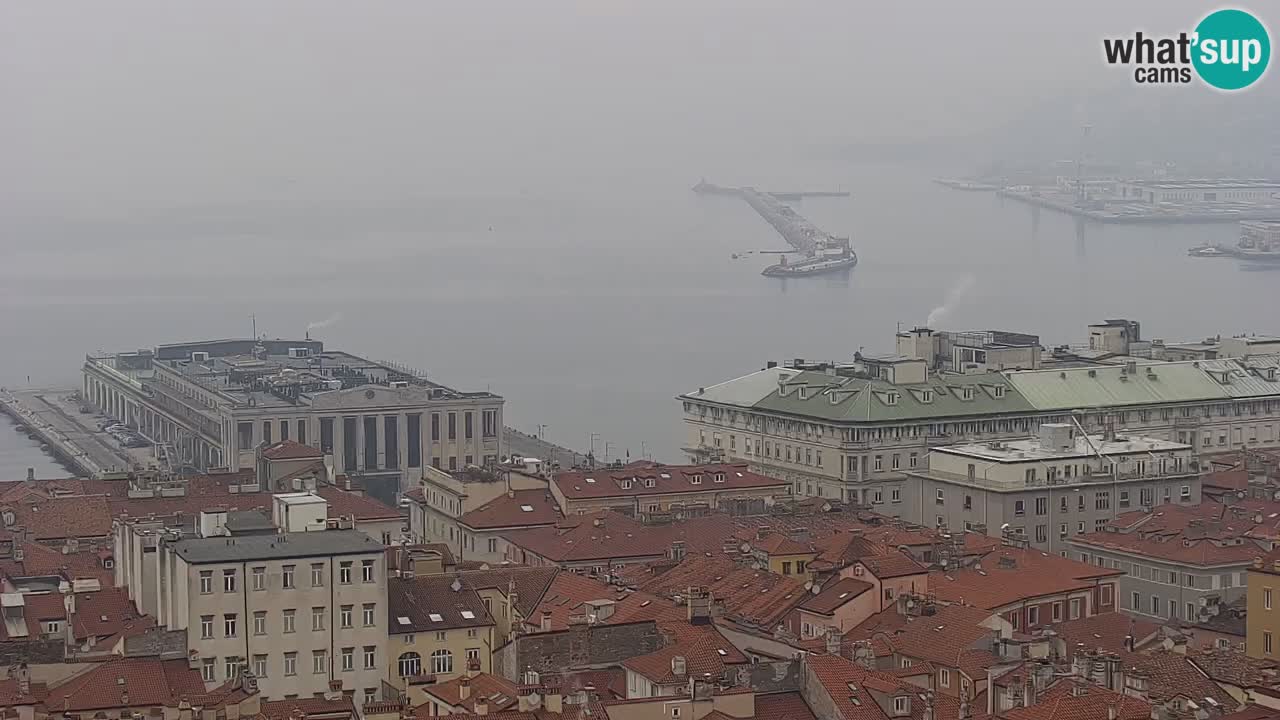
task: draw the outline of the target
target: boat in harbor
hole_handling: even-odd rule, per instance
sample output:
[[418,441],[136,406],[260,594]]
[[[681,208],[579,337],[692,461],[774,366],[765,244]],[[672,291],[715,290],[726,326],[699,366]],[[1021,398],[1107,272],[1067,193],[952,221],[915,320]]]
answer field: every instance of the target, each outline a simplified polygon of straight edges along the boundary
[[942,177],[933,179],[935,183],[954,189],[966,191],[994,191],[1000,189],[997,185],[978,181]]
[[1217,246],[1211,245],[1201,245],[1189,249],[1187,254],[1193,257],[1231,257],[1232,253]]
[[763,269],[762,275],[772,277],[805,277],[829,273],[851,268],[857,265],[858,259],[856,254],[851,248],[847,238],[832,238],[819,246],[813,254],[799,261],[789,262],[784,254],[779,263]]

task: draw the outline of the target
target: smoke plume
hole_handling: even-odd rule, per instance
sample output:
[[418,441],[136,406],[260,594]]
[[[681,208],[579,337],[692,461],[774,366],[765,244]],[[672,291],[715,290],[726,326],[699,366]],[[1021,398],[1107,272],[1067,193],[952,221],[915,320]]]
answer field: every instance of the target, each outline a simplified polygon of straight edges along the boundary
[[928,315],[926,322],[926,327],[935,328],[935,324],[944,320],[950,313],[956,304],[966,296],[974,283],[973,275],[965,275],[958,280],[947,293],[942,305],[933,308]]
[[307,323],[306,330],[309,334],[309,332],[331,326],[341,320],[341,314],[336,313],[323,320]]

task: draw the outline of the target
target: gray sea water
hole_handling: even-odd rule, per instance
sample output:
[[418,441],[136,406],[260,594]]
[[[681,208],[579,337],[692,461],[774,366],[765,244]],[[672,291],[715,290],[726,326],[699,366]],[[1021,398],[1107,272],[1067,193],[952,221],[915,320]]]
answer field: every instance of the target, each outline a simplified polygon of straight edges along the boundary
[[[982,193],[957,192],[929,182],[934,170],[810,156],[762,163],[760,158],[721,158],[719,164],[669,162],[545,184],[508,178],[460,185],[470,190],[426,192],[378,205],[275,208],[225,207],[98,222],[28,222],[5,230],[16,242],[0,269],[1,383],[74,384],[85,352],[130,349],[183,339],[248,335],[255,314],[259,331],[279,337],[301,335],[309,322],[337,318],[315,334],[331,345],[424,368],[437,379],[464,389],[488,388],[507,397],[507,422],[532,433],[543,423],[547,439],[583,450],[597,432],[596,453],[679,459],[682,431],[676,394],[753,371],[772,358],[845,359],[855,351],[890,351],[895,328],[923,323],[933,310],[941,328],[996,328],[1038,333],[1046,343],[1080,342],[1088,322],[1114,317],[1139,318],[1148,337],[1187,339],[1218,333],[1275,331],[1276,274],[1242,271],[1236,261],[1189,258],[1185,250],[1201,242],[1231,242],[1238,231],[1233,225],[1099,226]],[[844,189],[852,198],[804,200],[797,208],[827,231],[851,236],[861,263],[849,274],[787,280],[761,277],[765,258],[730,259],[736,251],[781,248],[781,240],[743,201],[696,195],[688,189],[704,174],[709,181],[774,189]]]

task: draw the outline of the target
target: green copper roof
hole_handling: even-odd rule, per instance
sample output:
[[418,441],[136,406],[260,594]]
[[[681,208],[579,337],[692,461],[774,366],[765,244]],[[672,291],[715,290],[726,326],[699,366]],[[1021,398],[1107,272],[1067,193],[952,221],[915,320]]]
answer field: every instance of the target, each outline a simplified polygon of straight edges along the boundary
[[1115,366],[1008,372],[1009,381],[1037,410],[1065,410],[1220,399],[1229,397],[1222,386],[1216,382],[1201,368],[1191,361],[1139,366],[1134,373],[1128,373],[1123,365]]

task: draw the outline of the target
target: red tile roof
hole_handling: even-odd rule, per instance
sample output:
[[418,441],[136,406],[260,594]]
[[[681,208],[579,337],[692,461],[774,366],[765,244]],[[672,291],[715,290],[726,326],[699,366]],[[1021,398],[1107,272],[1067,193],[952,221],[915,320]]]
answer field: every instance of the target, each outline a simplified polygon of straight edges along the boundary
[[316,493],[328,502],[328,517],[353,516],[357,521],[396,520],[403,517],[400,511],[372,497],[353,493],[331,486],[317,488]]
[[289,720],[295,716],[295,710],[299,711],[306,716],[323,715],[327,717],[332,717],[344,712],[349,712],[352,718],[358,717],[353,700],[345,697],[334,700],[329,700],[322,698],[300,698],[288,700],[272,701],[262,701],[260,709],[261,718],[256,720]]
[[886,579],[916,575],[923,575],[928,573],[928,569],[904,553],[895,549],[886,551],[882,554],[860,559],[862,563],[877,579]]
[[79,549],[73,553],[64,553],[57,549],[36,543],[26,542],[18,544],[24,555],[21,561],[8,560],[0,562],[0,573],[10,577],[32,577],[60,575],[69,580],[84,579],[97,579],[103,587],[113,584],[113,571],[102,566],[102,551],[108,549],[104,546],[96,548],[87,542],[80,545]]
[[559,571],[557,568],[512,566],[495,568],[487,570],[469,570],[456,573],[467,586],[477,590],[494,589],[506,594],[512,587],[518,596],[516,604],[517,609],[523,617],[530,617],[533,610],[543,596]]
[[607,561],[613,559],[636,559],[661,557],[667,552],[669,545],[661,535],[622,514],[608,511],[584,515],[567,516],[551,526],[509,531],[502,534],[509,543],[553,562],[574,562]]
[[1216,682],[1228,684],[1243,688],[1258,686],[1275,686],[1280,674],[1280,664],[1273,660],[1252,658],[1237,650],[1226,648],[1210,648],[1189,651],[1187,657],[1200,671]]
[[1184,697],[1202,704],[1206,697],[1213,698],[1224,709],[1235,709],[1238,705],[1226,691],[1192,663],[1189,656],[1162,649],[1145,652],[1120,654],[1127,674],[1131,674],[1134,668],[1146,674],[1148,679],[1148,698],[1155,703],[1165,703],[1177,697]]
[[757,694],[755,698],[755,717],[759,720],[816,720],[816,716],[804,700],[800,692],[782,692],[780,693]]
[[937,606],[935,614],[910,617],[899,631],[882,640],[895,653],[917,660],[927,661],[943,667],[957,668],[974,679],[997,660],[990,650],[990,640],[995,637],[995,631],[986,625],[993,615],[992,611],[958,605]]
[[583,613],[583,603],[594,600],[614,600],[613,614],[602,623],[607,624],[624,623],[645,620],[654,620],[662,623],[684,620],[687,611],[665,598],[647,593],[624,591],[589,577],[563,571],[558,573],[531,614],[524,619],[531,632],[537,632],[542,625],[544,614],[549,613],[547,617],[552,631],[567,629],[570,615]]
[[101,590],[93,592],[75,594],[75,611],[72,617],[73,636],[78,640],[115,635],[123,631],[127,626],[143,617],[134,607],[123,588],[106,587]]
[[818,549],[810,542],[794,539],[786,534],[771,531],[763,533],[747,529],[736,532],[734,537],[746,544],[753,550],[758,550],[770,556],[789,555],[816,554]]
[[1036,703],[1029,707],[1020,707],[1005,711],[999,716],[1005,720],[1103,720],[1109,717],[1109,709],[1114,708],[1117,720],[1150,720],[1153,705],[1144,700],[1071,679],[1066,679],[1053,684],[1039,696]]
[[1262,551],[1258,542],[1280,535],[1280,502],[1246,499],[1233,502],[1230,506],[1208,501],[1195,506],[1163,504],[1152,512],[1136,511],[1120,515],[1111,522],[1106,530],[1073,537],[1071,542],[1081,550],[1096,548],[1155,558],[1192,566],[1214,566],[1247,564]]
[[930,572],[929,589],[940,600],[993,610],[1026,600],[1092,588],[1095,580],[1123,575],[1124,571],[1100,567],[1033,550],[1003,547],[982,557],[979,565],[951,571]]
[[[876,695],[890,698],[901,695],[910,696],[910,716],[914,720],[922,720],[925,713],[925,690],[888,673],[867,669],[839,656],[823,654],[806,657],[807,666],[819,683],[830,697],[843,720],[886,720],[892,716],[879,706]],[[934,720],[959,720],[959,705],[955,698],[939,694],[934,696]],[[979,715],[976,707],[970,706],[976,719]]]
[[661,573],[648,576],[633,575],[630,579],[639,590],[666,597],[687,595],[689,587],[706,587],[716,602],[723,602],[726,619],[772,630],[785,615],[809,596],[800,580],[742,566],[724,558],[691,557]]
[[388,632],[395,634],[490,626],[495,624],[479,595],[455,574],[416,577],[411,579],[395,578],[388,579]]
[[800,609],[825,615],[830,615],[847,603],[853,601],[866,592],[873,589],[874,585],[852,578],[843,578],[826,584],[817,595],[810,595],[799,605]]
[[489,530],[501,528],[519,528],[554,524],[561,517],[558,509],[548,491],[541,489],[526,489],[510,491],[460,516],[457,522],[469,528],[479,530]]
[[438,699],[450,708],[463,707],[467,713],[474,712],[476,698],[486,698],[490,712],[497,712],[517,706],[518,701],[516,684],[500,676],[484,673],[480,673],[466,680],[469,685],[469,696],[464,700],[461,696],[461,689],[465,675],[445,682],[418,686],[423,692]]
[[319,459],[324,457],[324,453],[317,448],[291,440],[284,440],[264,448],[261,453],[262,457],[271,460]]
[[[552,480],[566,499],[577,499],[639,496],[657,494],[698,493],[772,487],[789,494],[790,482],[768,477],[749,471],[747,464],[669,465],[648,462],[635,462],[623,467],[559,473]],[[723,477],[718,483],[715,477]]]
[[49,689],[46,706],[59,711],[64,710],[75,712],[102,710],[123,707],[156,706],[175,706],[183,695],[192,696],[205,694],[205,687],[198,672],[190,668],[186,660],[162,660],[133,658],[108,661]]
[[1078,648],[1085,651],[1101,649],[1116,653],[1128,650],[1125,645],[1125,636],[1130,635],[1134,637],[1135,648],[1140,649],[1158,634],[1161,625],[1145,620],[1134,618],[1118,612],[1108,612],[1073,620],[1069,620],[1052,625],[1052,629],[1062,640],[1066,647],[1066,656],[1068,660],[1073,658]]
[[[702,677],[709,675],[713,678],[723,678],[727,667],[750,663],[749,659],[731,643],[712,625],[691,626],[670,625],[667,631],[674,631],[674,642],[650,654],[633,657],[623,661],[622,666],[657,684],[686,683],[689,677]],[[684,657],[685,671],[677,675],[676,661]]]
[[8,531],[20,526],[31,532],[31,538],[38,541],[54,541],[73,537],[81,539],[110,537],[112,529],[112,515],[106,496],[91,496],[57,497],[42,499],[31,498],[8,506],[15,514],[15,526]]

